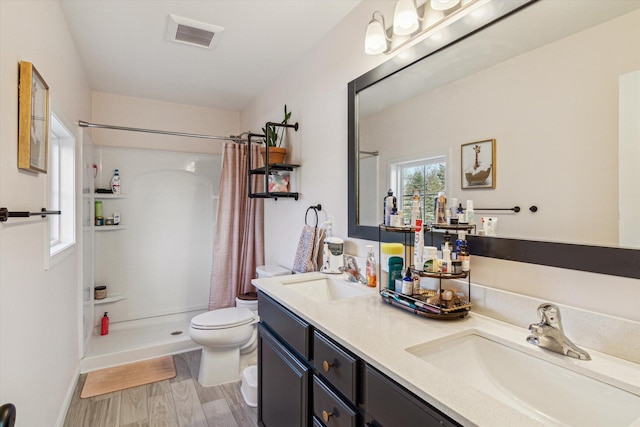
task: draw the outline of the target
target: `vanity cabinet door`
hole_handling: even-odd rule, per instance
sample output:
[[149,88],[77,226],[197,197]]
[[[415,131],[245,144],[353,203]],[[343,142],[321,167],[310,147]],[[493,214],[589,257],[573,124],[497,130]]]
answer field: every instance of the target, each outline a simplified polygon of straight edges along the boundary
[[365,371],[365,396],[366,426],[377,427],[440,427],[444,426],[451,427],[459,425],[423,401],[419,399],[379,372],[367,365]]
[[283,346],[267,328],[260,324],[258,342],[258,422],[261,427],[307,427],[310,423],[309,405],[311,368],[298,359],[290,350]]
[[267,324],[271,330],[281,338],[284,342],[301,355],[308,360],[311,358],[310,343],[311,326],[299,318],[275,301],[259,290],[258,295],[259,315],[262,322]]

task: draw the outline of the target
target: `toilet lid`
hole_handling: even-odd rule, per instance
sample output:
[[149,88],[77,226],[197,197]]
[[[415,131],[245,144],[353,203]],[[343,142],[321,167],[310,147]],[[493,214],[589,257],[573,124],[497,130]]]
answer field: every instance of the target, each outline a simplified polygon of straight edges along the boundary
[[255,313],[246,308],[240,307],[229,307],[227,308],[217,309],[200,314],[191,319],[191,325],[196,328],[205,329],[216,329],[229,328],[246,324],[255,320]]

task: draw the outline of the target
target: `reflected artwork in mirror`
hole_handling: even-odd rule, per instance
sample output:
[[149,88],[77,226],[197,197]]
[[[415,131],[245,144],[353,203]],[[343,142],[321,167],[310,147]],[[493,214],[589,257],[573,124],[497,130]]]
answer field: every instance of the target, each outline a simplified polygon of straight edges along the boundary
[[[640,227],[636,226],[640,195],[636,186],[640,179],[637,162],[638,129],[634,127],[640,107],[640,0],[574,2],[566,0],[542,0],[521,2],[491,1],[492,21],[448,29],[449,38],[437,43],[427,40],[402,53],[405,63],[398,55],[349,84],[349,237],[377,240],[383,199],[392,184],[395,163],[443,156],[447,157],[446,194],[463,204],[472,199],[476,210],[520,206],[520,212],[487,211],[485,215],[500,218],[498,237],[469,236],[476,255],[631,277],[640,277]],[[495,161],[500,165],[500,180],[490,188],[473,189],[463,186],[461,145],[495,138],[499,143]],[[611,267],[589,267],[593,261],[572,259],[579,256],[611,257]],[[540,208],[533,214],[530,205]]]

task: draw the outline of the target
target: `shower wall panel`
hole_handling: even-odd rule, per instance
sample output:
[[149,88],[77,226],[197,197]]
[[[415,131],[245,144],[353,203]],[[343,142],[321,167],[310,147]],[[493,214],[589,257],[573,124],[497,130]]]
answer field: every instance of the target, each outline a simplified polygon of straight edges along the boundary
[[213,230],[216,215],[218,186],[221,167],[221,155],[104,147],[96,147],[96,158],[99,170],[96,187],[108,188],[114,168],[120,169],[122,198],[103,200],[104,217],[110,217],[117,211],[121,217],[121,225],[97,227],[95,243],[95,285],[107,285],[108,296],[123,296],[123,300],[96,306],[94,320],[96,324],[104,311],[108,311],[112,322],[122,321],[207,308],[213,249]]

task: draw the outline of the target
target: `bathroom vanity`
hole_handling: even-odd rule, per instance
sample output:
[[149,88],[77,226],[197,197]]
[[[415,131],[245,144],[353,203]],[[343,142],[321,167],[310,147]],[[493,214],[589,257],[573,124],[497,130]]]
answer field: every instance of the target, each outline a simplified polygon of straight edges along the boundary
[[[260,426],[395,426],[516,425],[520,426],[575,425],[640,426],[640,365],[589,349],[592,361],[581,361],[553,353],[527,343],[528,330],[471,312],[465,319],[450,321],[423,318],[389,305],[380,298],[376,289],[345,281],[341,276],[308,273],[284,277],[253,280],[259,291],[259,310],[261,321],[259,333],[258,421]],[[537,320],[535,310],[530,320]]]
[[460,425],[431,406],[322,333],[318,328],[303,320],[262,292],[259,292],[259,308],[262,320],[259,329],[259,366],[258,419],[261,426],[308,426],[310,422],[315,426],[362,426],[364,421],[367,426],[388,426],[399,425],[408,427],[451,426]]

